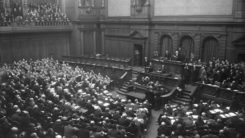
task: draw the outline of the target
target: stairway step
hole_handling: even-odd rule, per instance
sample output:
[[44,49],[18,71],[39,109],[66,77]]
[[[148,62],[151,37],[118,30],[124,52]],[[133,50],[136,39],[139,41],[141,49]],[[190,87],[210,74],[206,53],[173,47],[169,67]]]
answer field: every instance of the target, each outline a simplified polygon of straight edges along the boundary
[[125,82],[121,85],[124,86],[129,86],[130,84],[130,82],[128,81],[126,82]]
[[190,99],[180,97],[176,97],[175,100],[186,102],[190,102],[192,100]]
[[129,92],[127,91],[129,90],[125,89],[120,88],[119,90],[122,92]]
[[189,104],[189,102],[180,101],[175,99],[172,99],[171,102],[178,104],[183,104],[181,105]]
[[191,91],[186,90],[182,91],[186,93],[191,93]]
[[120,88],[124,89],[128,89],[128,86],[124,86],[124,85]]
[[191,99],[191,96],[189,95],[184,94],[180,96],[180,97],[188,99]]
[[191,96],[191,93],[184,92],[181,94]]

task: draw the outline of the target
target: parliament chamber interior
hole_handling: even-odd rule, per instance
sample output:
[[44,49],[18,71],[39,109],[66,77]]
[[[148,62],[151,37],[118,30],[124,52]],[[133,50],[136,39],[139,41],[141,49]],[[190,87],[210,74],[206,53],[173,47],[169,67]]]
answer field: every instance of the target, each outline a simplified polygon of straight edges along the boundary
[[88,0],[0,0],[0,138],[245,138],[245,7],[245,0]]

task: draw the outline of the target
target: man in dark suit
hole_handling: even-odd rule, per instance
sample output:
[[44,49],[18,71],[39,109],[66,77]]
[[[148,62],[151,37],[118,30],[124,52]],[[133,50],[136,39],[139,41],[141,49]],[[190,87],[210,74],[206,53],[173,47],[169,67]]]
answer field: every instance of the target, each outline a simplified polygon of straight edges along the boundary
[[90,138],[90,135],[88,130],[84,128],[82,128],[78,131],[77,136],[79,138]]
[[170,125],[165,124],[165,122],[162,122],[159,128],[158,129],[158,136],[162,135],[163,134],[167,136],[170,136],[172,131],[172,129]]
[[166,50],[165,53],[164,57],[168,60],[170,60],[171,56],[168,50]]
[[149,72],[149,68],[150,62],[148,59],[148,57],[146,57],[145,56],[144,61],[145,72]]
[[152,62],[149,63],[149,67],[148,71],[149,73],[154,71],[154,69],[152,63]]
[[144,65],[145,67],[149,66],[150,61],[149,61],[148,57],[144,57]]

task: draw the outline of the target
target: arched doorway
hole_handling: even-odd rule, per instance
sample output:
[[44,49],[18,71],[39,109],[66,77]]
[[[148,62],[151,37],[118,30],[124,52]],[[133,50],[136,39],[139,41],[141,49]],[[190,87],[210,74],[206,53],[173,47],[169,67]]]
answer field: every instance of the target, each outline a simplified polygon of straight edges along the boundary
[[209,37],[205,38],[203,42],[202,53],[202,61],[207,61],[213,58],[213,57],[217,58],[218,57],[218,53],[219,45],[218,40],[213,37]]
[[143,45],[141,44],[134,44],[134,59],[133,57],[134,61],[133,64],[134,62],[134,66],[142,66],[143,64]]
[[171,55],[173,54],[173,41],[171,37],[167,35],[166,35],[162,37],[160,45],[160,56],[165,56],[166,51],[168,51],[170,56]]
[[183,57],[184,57],[188,62],[191,57],[191,54],[194,54],[194,40],[189,36],[184,36],[181,38],[180,45],[180,46],[182,50]]

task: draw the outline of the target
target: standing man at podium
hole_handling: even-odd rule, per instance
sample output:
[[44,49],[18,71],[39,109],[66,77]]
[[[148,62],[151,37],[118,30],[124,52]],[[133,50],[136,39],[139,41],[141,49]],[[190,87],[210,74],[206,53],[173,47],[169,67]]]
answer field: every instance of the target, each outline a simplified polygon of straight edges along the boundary
[[164,59],[170,60],[171,58],[171,56],[168,50],[166,50],[165,53],[164,57],[166,58]]
[[148,68],[150,63],[148,59],[148,57],[144,57],[144,64],[145,72],[148,72]]

